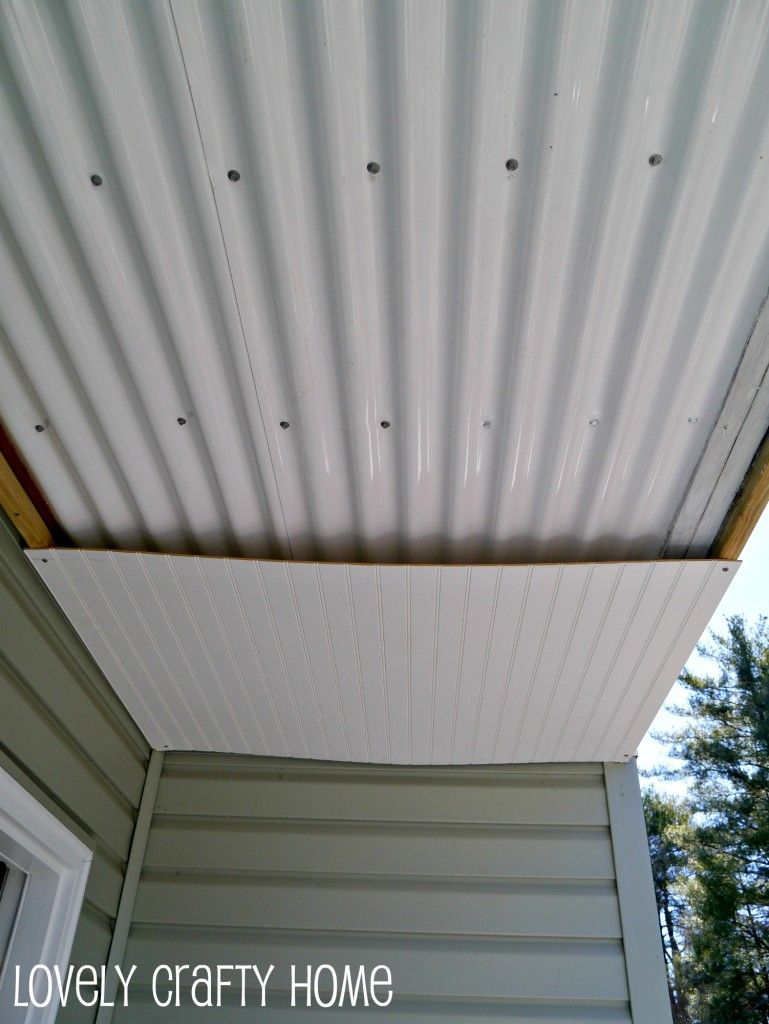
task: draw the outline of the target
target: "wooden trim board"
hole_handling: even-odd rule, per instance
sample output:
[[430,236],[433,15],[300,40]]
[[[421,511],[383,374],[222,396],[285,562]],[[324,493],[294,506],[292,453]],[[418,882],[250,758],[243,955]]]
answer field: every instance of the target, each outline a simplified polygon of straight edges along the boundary
[[725,519],[713,545],[712,553],[713,557],[728,559],[737,559],[757,524],[769,501],[769,434],[767,434],[759,448],[740,489]]
[[31,548],[45,548],[51,546],[54,541],[51,532],[5,457],[0,452],[0,505],[7,514],[11,522],[21,535],[27,545]]

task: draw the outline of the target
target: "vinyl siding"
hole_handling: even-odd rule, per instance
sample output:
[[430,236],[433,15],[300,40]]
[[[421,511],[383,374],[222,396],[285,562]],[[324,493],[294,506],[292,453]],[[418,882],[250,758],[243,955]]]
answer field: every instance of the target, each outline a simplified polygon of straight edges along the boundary
[[[46,805],[60,820],[94,850],[82,914],[72,951],[72,963],[102,964],[106,959],[134,825],[134,818],[144,781],[148,746],[109,687],[79,639],[23,555],[13,530],[0,518],[0,622],[3,628],[0,649],[0,679],[2,714],[0,733],[0,764]],[[58,1024],[79,1024],[93,1020],[94,1010],[72,1006],[59,1011]]]
[[[125,964],[276,963],[267,1011],[255,1010],[256,989],[246,1010],[233,1005],[217,1013],[217,1021],[266,1020],[315,1020],[318,1010],[293,1010],[288,1006],[289,964],[388,964],[393,972],[395,999],[386,1016],[406,1022],[435,1018],[455,1021],[628,1022],[630,1013],[603,767],[599,765],[553,765],[463,769],[371,767],[176,753],[166,757],[125,959]],[[178,1018],[155,1007],[141,966],[130,1007],[115,1013],[116,1021],[167,1022]],[[372,1011],[323,1010],[325,1020],[353,1022]],[[208,1020],[212,1011],[187,1007],[176,1012],[185,1021]]]

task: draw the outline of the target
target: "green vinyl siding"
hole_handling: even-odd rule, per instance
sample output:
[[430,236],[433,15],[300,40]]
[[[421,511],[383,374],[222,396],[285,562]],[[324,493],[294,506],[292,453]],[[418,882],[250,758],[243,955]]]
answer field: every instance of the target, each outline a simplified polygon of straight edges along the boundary
[[[15,531],[0,517],[0,738],[0,764],[94,851],[80,923],[74,940],[72,963],[103,964],[106,959],[149,754],[148,746],[20,549]],[[95,1010],[74,1006],[62,1009],[56,1020],[62,1024],[83,1024],[94,1020]]]
[[[326,764],[214,755],[166,754],[124,963],[144,965],[129,1010],[116,1010],[115,1021],[140,1024],[215,1019],[219,1022],[254,1020],[316,1020],[319,1011],[291,1009],[287,1002],[290,964],[387,964],[393,969],[395,998],[390,1008],[375,1011],[395,1020],[606,1022],[629,1022],[628,996],[603,768],[599,765],[549,765],[484,768],[406,768]],[[157,1010],[147,984],[150,966],[160,963],[275,963],[268,1008]],[[322,1010],[323,1020],[353,1022],[370,1019],[373,1010]]]

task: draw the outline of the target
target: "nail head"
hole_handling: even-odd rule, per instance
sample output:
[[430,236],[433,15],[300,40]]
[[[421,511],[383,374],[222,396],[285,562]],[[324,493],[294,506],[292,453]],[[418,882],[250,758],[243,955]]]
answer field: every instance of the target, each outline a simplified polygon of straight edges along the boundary
[[598,425],[599,425],[600,421],[599,417],[594,417],[589,418],[589,425],[594,427]]
[[375,175],[379,173],[381,169],[379,163],[372,161],[367,164],[367,169],[370,174]]
[[507,170],[511,172],[516,170],[519,166],[518,159],[511,158],[507,160],[505,165]]
[[91,184],[97,187],[102,185],[103,180],[101,176],[97,174],[92,174],[90,177]]
[[186,418],[182,417],[178,417],[177,419],[177,423],[181,426],[185,425],[187,422]]
[[391,425],[390,421],[385,420],[381,420],[381,427],[384,429],[388,429]]
[[653,167],[659,166],[662,162],[662,156],[656,152],[649,157],[649,164]]
[[240,172],[235,169],[232,169],[228,171],[227,177],[231,182],[235,182],[239,181],[241,176]]
[[290,425],[288,421],[282,420],[284,421],[280,421],[279,425],[283,430],[288,429]]
[[45,429],[45,425],[41,423],[39,423],[35,425],[35,429],[38,433],[42,433]]

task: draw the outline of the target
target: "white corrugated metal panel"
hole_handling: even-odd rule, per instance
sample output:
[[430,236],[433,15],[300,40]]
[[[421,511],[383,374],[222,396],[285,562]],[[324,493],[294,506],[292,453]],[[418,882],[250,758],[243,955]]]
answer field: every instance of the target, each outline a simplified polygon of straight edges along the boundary
[[[9,0],[0,7],[0,414],[75,542],[92,546],[365,561],[541,561],[654,557],[661,551],[724,402],[769,283],[769,6],[762,2],[455,2],[448,0],[285,2],[85,0]],[[686,552],[705,508],[728,506],[736,484],[723,470],[733,446],[720,445],[700,502],[680,520],[675,550]],[[751,420],[741,448],[755,451],[762,425]],[[696,543],[705,548],[714,530],[709,518]]]
[[56,549],[27,552],[30,558],[151,744],[159,749],[206,750],[387,763],[466,763],[618,760],[630,757],[734,575],[738,563],[696,560],[524,566],[389,566],[257,561]]
[[[394,999],[387,1018],[412,1024],[432,1018],[477,1024],[500,1020],[626,1024],[630,1019],[622,936],[604,780],[601,765],[450,770],[353,767],[187,754],[166,757],[125,962],[139,964],[129,1011],[116,1010],[116,1021],[197,1020],[191,1007],[159,1011],[153,1006],[147,966],[159,963],[242,963],[275,963],[266,1009],[257,1011],[266,1022],[293,1019],[303,1011],[287,1007],[291,964],[389,964],[393,973]],[[231,1004],[216,1012],[223,1022],[248,1020],[259,993],[250,986],[248,1010]],[[322,1012],[331,1021],[368,1019],[367,1012],[347,1009]]]

